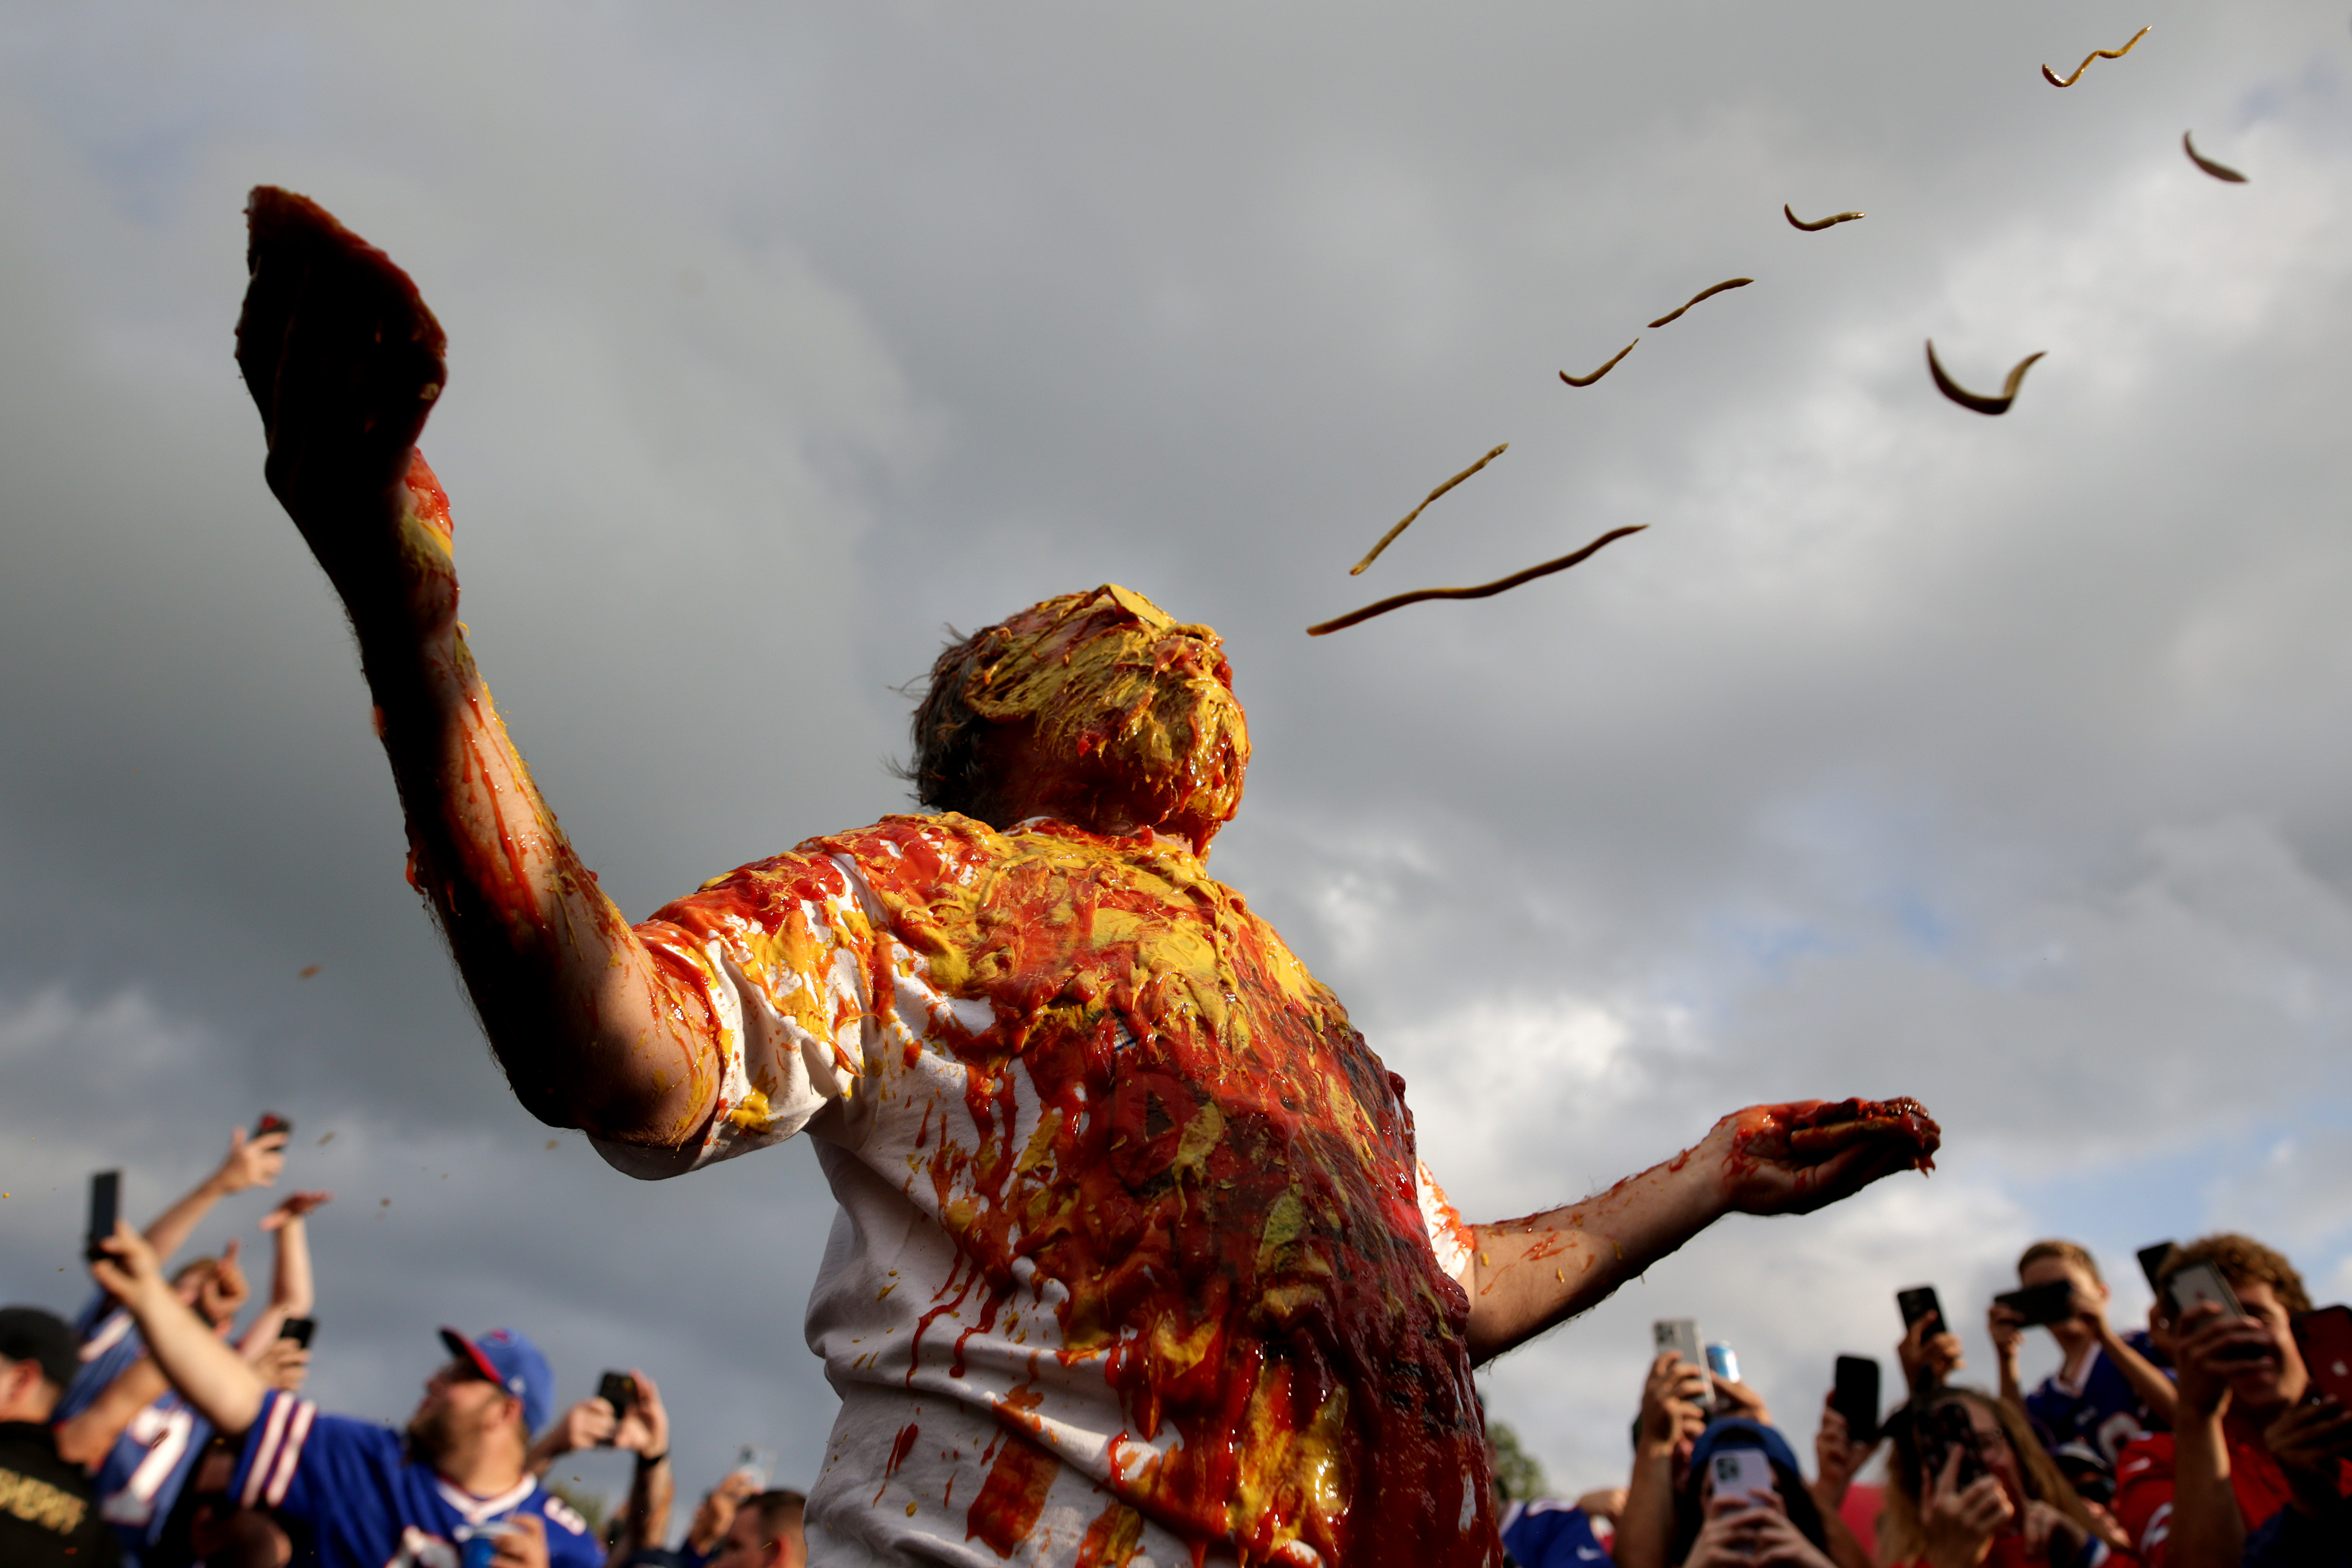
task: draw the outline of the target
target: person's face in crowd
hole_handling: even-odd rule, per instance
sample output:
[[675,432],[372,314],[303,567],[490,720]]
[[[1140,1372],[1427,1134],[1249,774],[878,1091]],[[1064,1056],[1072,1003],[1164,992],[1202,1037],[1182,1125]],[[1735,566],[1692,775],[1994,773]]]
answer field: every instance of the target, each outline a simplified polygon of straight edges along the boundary
[[436,1469],[446,1469],[454,1458],[476,1452],[490,1435],[515,1418],[512,1407],[517,1402],[467,1362],[454,1359],[438,1369],[426,1383],[425,1395],[405,1430],[410,1451],[420,1460]]
[[[2041,1258],[2020,1270],[2021,1287],[2029,1287],[2063,1280],[2072,1284],[2079,1300],[2095,1303],[2104,1315],[2110,1295],[2107,1286],[2091,1277],[2090,1272],[2076,1262],[2058,1258]],[[2094,1332],[2079,1319],[2067,1319],[2048,1326],[2054,1338],[2069,1351],[2076,1350],[2095,1337]]]
[[46,1423],[60,1396],[60,1391],[44,1377],[39,1361],[30,1359],[16,1361],[0,1358],[0,1421]]
[[2000,1424],[1990,1411],[1974,1400],[1963,1400],[1975,1435],[1977,1450],[1987,1469],[2002,1488],[2019,1518],[2022,1516],[2029,1499],[2019,1461]]
[[747,1506],[738,1509],[730,1527],[705,1568],[800,1568],[793,1542],[772,1534],[765,1525],[758,1510]]
[[2249,1317],[2268,1331],[2273,1345],[2273,1354],[2229,1363],[2226,1375],[2236,1405],[2246,1413],[2274,1411],[2301,1399],[2307,1384],[2307,1374],[2291,1329],[2290,1314],[2267,1282],[2232,1280],[2230,1283]]

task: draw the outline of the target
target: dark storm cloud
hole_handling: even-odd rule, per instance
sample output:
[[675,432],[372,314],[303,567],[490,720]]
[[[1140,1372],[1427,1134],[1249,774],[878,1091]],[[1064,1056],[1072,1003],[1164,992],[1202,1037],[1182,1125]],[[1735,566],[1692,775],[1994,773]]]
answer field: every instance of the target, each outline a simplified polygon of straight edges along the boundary
[[[1727,1227],[1584,1322],[1496,1368],[1491,1397],[1574,1482],[1618,1469],[1649,1316],[1698,1311],[1801,1430],[1834,1350],[1885,1348],[1893,1286],[1928,1277],[1973,1303],[2035,1233],[2074,1232],[2106,1254],[2224,1221],[2273,1227],[2317,1276],[2352,1286],[2352,1239],[2339,1213],[2278,1196],[2341,1166],[2352,832],[2336,716],[2352,667],[2339,366],[2352,338],[2352,41],[2334,11],[2286,4],[2116,14],[2038,7],[1239,8],[1106,14],[1087,7],[453,8],[389,19],[278,8],[15,13],[0,69],[2,548],[0,860],[12,894],[0,971],[0,1187],[37,1200],[0,1244],[13,1278],[65,1282],[82,1170],[116,1160],[160,1203],[265,1101],[304,1120],[296,1179],[339,1189],[320,1220],[322,1394],[375,1414],[404,1412],[432,1322],[508,1317],[551,1338],[571,1397],[604,1364],[645,1364],[684,1411],[689,1484],[762,1437],[805,1479],[830,1411],[797,1324],[830,1200],[795,1151],[650,1188],[625,1182],[514,1108],[401,873],[404,841],[340,618],[260,484],[258,428],[229,361],[246,185],[267,178],[312,193],[411,267],[451,333],[452,382],[425,444],[454,495],[468,622],[504,711],[582,848],[633,917],[731,864],[898,807],[898,681],[926,666],[943,621],[971,626],[1045,593],[1117,579],[1226,632],[1259,750],[1249,802],[1215,864],[1286,933],[1412,1084],[1425,1151],[1474,1216],[1532,1209],[1671,1151],[1745,1099],[1806,1092],[1916,1092],[1950,1132],[1946,1169],[1816,1219]],[[1654,526],[1577,570],[1478,605],[1426,605],[1311,643],[1303,626],[1404,587],[1486,580],[1631,521]],[[1920,353],[1927,336],[1967,385],[2046,349],[2011,413],[1987,421],[1936,398]],[[1436,480],[1501,440],[1513,445],[1351,582],[1345,568]],[[1655,331],[1600,386],[1561,387],[1700,286],[1758,278]],[[2148,22],[2148,38],[2059,93],[2036,70]],[[2188,126],[2252,183],[2221,187],[2179,154]],[[1818,235],[1789,229],[1780,204],[1871,214]]]

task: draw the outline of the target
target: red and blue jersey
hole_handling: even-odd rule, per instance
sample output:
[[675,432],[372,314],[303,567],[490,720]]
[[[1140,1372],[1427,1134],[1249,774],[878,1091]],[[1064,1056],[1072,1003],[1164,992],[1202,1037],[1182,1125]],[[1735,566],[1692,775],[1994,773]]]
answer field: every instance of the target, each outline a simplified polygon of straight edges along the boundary
[[1500,1536],[1510,1559],[1523,1568],[1610,1568],[1612,1558],[1592,1528],[1591,1519],[1572,1502],[1547,1499],[1509,1505],[1501,1521]]
[[[2101,1348],[2094,1344],[2079,1375],[2069,1381],[2063,1366],[2024,1396],[2025,1407],[2044,1436],[2045,1446],[2054,1451],[2072,1443],[2088,1450],[2111,1475],[2123,1447],[2148,1433],[2157,1424],[2120,1368]],[[2142,1331],[2126,1334],[2126,1342],[2145,1357],[2153,1354],[2153,1346]]]
[[[113,1528],[127,1563],[137,1564],[143,1552],[156,1544],[214,1427],[174,1393],[167,1392],[135,1414],[114,1442],[94,1479],[100,1518]],[[121,1375],[146,1355],[146,1345],[130,1315],[101,1291],[77,1318],[74,1326],[80,1342],[80,1367],[51,1416],[53,1423],[67,1420],[87,1409]]]
[[476,1497],[407,1455],[402,1435],[382,1425],[320,1413],[310,1401],[271,1389],[247,1435],[229,1494],[243,1506],[273,1508],[310,1525],[320,1568],[457,1568],[467,1539],[497,1532],[518,1514],[537,1514],[544,1522],[551,1568],[601,1568],[605,1552],[579,1514],[529,1477],[497,1497]]

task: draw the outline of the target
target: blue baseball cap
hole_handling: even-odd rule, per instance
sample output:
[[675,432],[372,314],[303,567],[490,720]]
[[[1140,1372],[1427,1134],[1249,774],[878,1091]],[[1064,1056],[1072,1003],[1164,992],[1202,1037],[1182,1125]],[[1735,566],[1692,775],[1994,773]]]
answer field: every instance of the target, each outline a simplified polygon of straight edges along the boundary
[[548,1422],[552,1411],[554,1380],[549,1363],[537,1347],[519,1332],[504,1328],[495,1329],[475,1340],[451,1327],[444,1326],[437,1332],[452,1355],[471,1364],[485,1378],[521,1401],[527,1433],[535,1434]]

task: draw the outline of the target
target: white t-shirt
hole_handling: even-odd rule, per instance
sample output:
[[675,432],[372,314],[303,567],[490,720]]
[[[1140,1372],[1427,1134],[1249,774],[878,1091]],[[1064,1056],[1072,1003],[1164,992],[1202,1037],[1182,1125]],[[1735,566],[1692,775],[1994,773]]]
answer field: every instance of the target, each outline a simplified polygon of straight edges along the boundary
[[719,878],[638,927],[685,1009],[719,1042],[719,1105],[700,1148],[674,1158],[600,1144],[607,1160],[635,1176],[669,1176],[808,1130],[840,1206],[808,1312],[807,1333],[843,1403],[808,1509],[814,1559],[1177,1567],[1203,1554],[1297,1563],[1490,1564],[1498,1553],[1465,1337],[1472,1237],[1415,1156],[1402,1090],[1281,940],[1174,840],[1103,838],[1042,819],[1003,834],[961,816],[892,819]]

